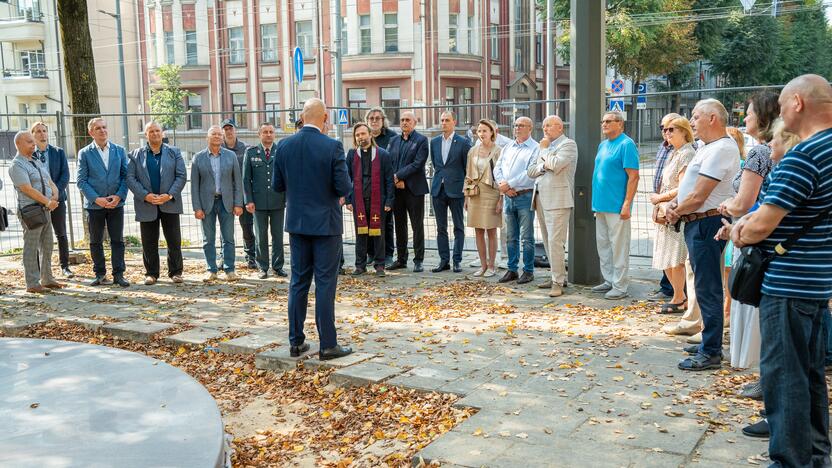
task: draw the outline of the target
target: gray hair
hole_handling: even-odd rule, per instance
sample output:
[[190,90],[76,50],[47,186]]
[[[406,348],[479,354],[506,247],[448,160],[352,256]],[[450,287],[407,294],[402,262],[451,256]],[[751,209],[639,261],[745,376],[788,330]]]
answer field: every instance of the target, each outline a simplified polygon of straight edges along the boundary
[[456,114],[451,110],[446,110],[440,113],[440,120],[443,115],[447,115],[450,116],[451,119],[456,122],[457,120]]
[[88,131],[92,131],[94,127],[95,123],[100,121],[105,123],[106,126],[106,120],[102,117],[95,117],[89,120],[87,125]]
[[217,131],[221,134],[223,134],[223,132],[222,128],[218,125],[211,125],[208,129],[207,131],[206,138],[213,132],[211,131]]
[[380,113],[382,117],[382,128],[386,130],[389,126],[389,121],[385,111],[382,107],[378,106],[374,106],[369,109],[365,114],[364,118],[364,122],[369,122],[369,117],[374,113]]
[[609,115],[610,115],[614,116],[616,121],[620,122],[624,122],[625,121],[624,114],[618,111],[608,111],[603,114],[604,116]]
[[144,126],[144,130],[142,130],[146,133],[150,127],[155,126],[159,127],[160,129],[161,130],[162,130],[162,126],[157,122],[153,120],[149,120]]
[[710,98],[698,101],[694,107],[694,111],[698,109],[703,112],[717,117],[723,125],[727,125],[729,118],[727,110],[719,100]]

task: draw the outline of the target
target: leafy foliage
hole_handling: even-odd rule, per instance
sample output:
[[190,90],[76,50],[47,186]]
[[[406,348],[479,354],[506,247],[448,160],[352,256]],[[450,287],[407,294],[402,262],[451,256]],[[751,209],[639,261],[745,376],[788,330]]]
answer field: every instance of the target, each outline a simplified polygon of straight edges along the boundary
[[149,103],[153,118],[165,129],[173,129],[180,125],[184,119],[185,106],[184,101],[186,97],[196,94],[181,88],[181,66],[169,64],[158,66],[156,73],[159,79],[160,87],[151,89]]

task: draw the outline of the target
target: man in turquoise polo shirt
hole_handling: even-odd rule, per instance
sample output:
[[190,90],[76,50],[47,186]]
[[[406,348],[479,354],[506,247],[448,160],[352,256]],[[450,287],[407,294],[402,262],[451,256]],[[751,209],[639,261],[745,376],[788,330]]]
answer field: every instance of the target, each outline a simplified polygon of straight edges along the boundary
[[606,299],[620,299],[626,297],[629,283],[628,270],[629,266],[631,206],[637,189],[639,177],[639,157],[638,150],[633,140],[624,133],[624,116],[618,112],[609,112],[604,115],[601,123],[602,131],[606,139],[600,143],[595,161],[592,186],[592,206],[596,219],[596,240],[602,274],[604,282],[592,288],[593,292],[605,293]]

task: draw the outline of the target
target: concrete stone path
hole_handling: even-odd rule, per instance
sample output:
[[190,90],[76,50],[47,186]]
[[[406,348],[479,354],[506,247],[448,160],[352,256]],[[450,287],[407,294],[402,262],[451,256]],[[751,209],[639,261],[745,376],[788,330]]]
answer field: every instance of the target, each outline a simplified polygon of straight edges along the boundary
[[[633,259],[631,299],[610,302],[582,287],[570,286],[563,297],[552,300],[537,286],[547,275],[539,270],[535,284],[505,286],[471,277],[474,269],[466,267],[464,274],[393,272],[381,279],[370,276],[340,278],[336,309],[340,341],[352,345],[357,354],[344,359],[324,362],[315,360],[316,344],[301,360],[288,357],[286,306],[288,281],[282,278],[257,279],[254,272],[239,270],[243,279],[235,283],[202,284],[203,264],[196,258],[186,259],[185,284],[175,285],[165,278],[153,286],[138,285],[142,274],[140,255],[129,258],[130,289],[85,287],[86,277],[70,282],[69,288],[42,298],[24,293],[21,271],[14,258],[0,258],[1,328],[10,335],[32,322],[60,317],[141,341],[174,324],[191,326],[190,330],[166,337],[170,342],[197,344],[233,331],[237,337],[221,343],[219,352],[255,354],[258,367],[279,371],[297,366],[302,360],[310,368],[336,367],[330,381],[344,386],[379,382],[426,391],[458,393],[458,405],[479,408],[479,412],[423,449],[415,458],[460,467],[573,466],[737,466],[765,464],[766,442],[744,437],[738,430],[754,420],[761,404],[738,398],[733,390],[753,376],[731,369],[693,374],[676,369],[684,340],[660,334],[660,327],[676,317],[660,316],[642,300],[654,286],[658,273],[649,270],[649,259]],[[314,301],[310,295],[309,340],[314,342]],[[88,264],[74,270],[89,278]],[[438,260],[427,255],[426,270]],[[347,265],[353,263],[348,246]]]

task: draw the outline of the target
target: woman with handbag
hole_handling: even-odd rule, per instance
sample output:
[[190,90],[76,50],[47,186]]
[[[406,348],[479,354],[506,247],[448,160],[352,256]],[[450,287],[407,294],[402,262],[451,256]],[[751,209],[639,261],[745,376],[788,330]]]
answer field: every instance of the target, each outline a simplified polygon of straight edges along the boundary
[[58,190],[41,161],[32,159],[36,147],[34,138],[29,131],[21,131],[16,134],[14,140],[17,152],[9,169],[9,175],[14,185],[18,200],[18,214],[23,230],[23,262],[27,292],[34,293],[44,293],[51,289],[59,289],[64,286],[54,280],[51,270],[51,260],[53,244],[51,220],[48,213],[58,207]]
[[679,184],[688,165],[695,155],[693,131],[688,120],[682,116],[670,121],[662,130],[666,135],[668,143],[673,146],[674,150],[665,165],[662,174],[662,185],[659,193],[650,194],[650,202],[654,205],[653,220],[657,225],[657,229],[653,260],[652,264],[654,268],[664,271],[673,288],[673,296],[670,301],[662,305],[659,312],[664,314],[682,312],[686,309],[685,286],[686,275],[685,266],[687,251],[682,226],[668,225],[663,213],[667,204],[677,196]]
[[472,275],[476,277],[493,277],[496,273],[495,261],[497,246],[497,229],[502,226],[502,198],[494,180],[493,169],[499,158],[501,150],[496,144],[496,129],[490,121],[483,119],[478,122],[476,134],[482,143],[471,148],[468,152],[466,174],[464,189],[465,200],[464,209],[468,211],[467,226],[475,228],[477,248],[480,260],[481,269]]

